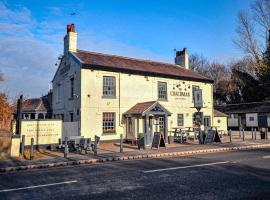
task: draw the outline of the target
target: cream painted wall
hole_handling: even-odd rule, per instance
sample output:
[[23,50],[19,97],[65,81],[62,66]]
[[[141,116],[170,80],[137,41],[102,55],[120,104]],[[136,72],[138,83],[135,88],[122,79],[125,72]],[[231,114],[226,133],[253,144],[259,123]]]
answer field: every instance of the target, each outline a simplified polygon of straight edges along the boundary
[[[53,84],[53,116],[57,116],[58,119],[60,114],[64,114],[64,120],[62,121],[70,121],[70,113],[74,113],[73,114],[74,121],[79,121],[80,119],[80,91],[81,87],[80,78],[81,74],[80,65],[79,61],[74,57],[72,55],[68,56],[64,56],[63,60],[62,60],[54,78],[52,82]],[[72,100],[70,90],[71,86],[70,81],[71,78],[74,78],[74,96]],[[59,89],[57,88],[60,87]],[[58,97],[59,94],[59,99]]]
[[217,130],[228,132],[226,131],[228,130],[227,125],[228,121],[227,123],[227,117],[214,117],[213,120],[214,124],[213,122],[213,126],[216,126],[217,128]]
[[[192,119],[193,113],[197,111],[193,108],[192,95],[192,85],[197,85],[202,89],[203,97],[203,107],[201,111],[206,115],[211,116],[211,123],[212,125],[213,107],[213,101],[212,84],[199,82],[187,81],[163,78],[155,77],[147,77],[139,75],[131,75],[127,74],[93,70],[87,69],[81,69],[81,135],[92,138],[96,135],[101,136],[101,140],[108,140],[119,139],[121,133],[125,134],[124,124],[121,124],[122,114],[139,102],[153,101],[157,100],[158,81],[167,82],[168,101],[158,101],[173,114],[168,119],[168,131],[177,126],[177,113],[184,113],[184,126],[188,127],[192,127]],[[116,112],[116,134],[112,135],[102,135],[102,112]],[[108,99],[102,98],[103,76],[114,76],[116,79],[116,99]],[[189,97],[172,96],[170,93],[173,91],[177,84],[181,84],[182,92],[185,88],[190,93]],[[143,130],[143,123],[140,123],[140,129]]]

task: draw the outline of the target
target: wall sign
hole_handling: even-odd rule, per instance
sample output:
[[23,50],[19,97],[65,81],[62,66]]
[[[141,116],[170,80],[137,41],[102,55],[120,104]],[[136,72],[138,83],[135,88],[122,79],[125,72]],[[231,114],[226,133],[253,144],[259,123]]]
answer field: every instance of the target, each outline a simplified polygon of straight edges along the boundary
[[185,98],[186,97],[190,97],[190,84],[183,81],[184,82],[180,82],[176,84],[173,84],[173,90],[170,91],[170,95],[173,96],[177,97],[181,97]]
[[31,142],[31,138],[34,138],[34,145],[56,144],[57,144],[60,137],[61,138],[62,136],[62,121],[60,120],[22,120],[21,130],[22,130],[21,134],[26,136],[25,137],[25,144],[30,146]]
[[171,91],[170,94],[172,96],[176,96],[185,97],[189,97],[190,95],[190,93],[188,92],[183,92],[175,91]]

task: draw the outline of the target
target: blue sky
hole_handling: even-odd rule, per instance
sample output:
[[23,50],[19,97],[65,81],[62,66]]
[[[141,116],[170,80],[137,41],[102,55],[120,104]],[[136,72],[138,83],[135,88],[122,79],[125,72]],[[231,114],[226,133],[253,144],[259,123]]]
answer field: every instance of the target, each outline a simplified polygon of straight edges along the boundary
[[[195,53],[201,54],[212,60],[227,62],[231,59],[238,59],[242,54],[232,41],[235,36],[235,32],[238,10],[249,10],[251,0],[154,0],[116,0],[60,1],[16,0],[0,1],[0,69],[5,75],[5,81],[0,84],[0,89],[8,92],[11,96],[22,93],[30,97],[37,97],[47,92],[49,83],[56,69],[55,64],[59,55],[63,50],[63,39],[67,24],[73,22],[78,33],[78,48],[88,50],[146,59],[150,59],[172,63],[174,59],[174,49],[181,49],[186,46],[190,54]],[[73,18],[69,15],[73,12],[77,12]]]

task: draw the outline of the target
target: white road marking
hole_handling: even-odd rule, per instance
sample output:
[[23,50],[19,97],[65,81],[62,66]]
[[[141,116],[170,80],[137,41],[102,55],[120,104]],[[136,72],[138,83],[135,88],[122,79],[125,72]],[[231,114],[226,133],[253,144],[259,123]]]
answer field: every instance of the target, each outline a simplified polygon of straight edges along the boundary
[[174,170],[181,169],[193,168],[206,166],[217,165],[229,163],[229,161],[226,161],[222,162],[209,163],[194,165],[186,166],[176,167],[168,168],[160,169],[152,170],[142,171],[145,173],[150,173],[164,171]]
[[0,190],[0,193],[14,191],[23,190],[36,188],[45,187],[53,186],[58,185],[68,184],[72,183],[76,183],[78,181],[76,180],[72,181],[68,181],[64,182],[53,183],[40,185],[32,186],[17,188],[8,189]]
[[263,160],[264,159],[270,158],[270,156],[263,156]]

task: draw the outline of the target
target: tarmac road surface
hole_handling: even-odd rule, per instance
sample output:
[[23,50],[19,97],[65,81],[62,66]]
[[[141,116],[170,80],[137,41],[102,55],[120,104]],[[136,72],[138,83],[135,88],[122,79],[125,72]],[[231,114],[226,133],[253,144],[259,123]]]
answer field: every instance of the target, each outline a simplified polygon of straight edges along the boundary
[[190,157],[168,158],[160,158],[137,160],[132,160],[112,162],[88,165],[72,166],[57,168],[40,169],[25,171],[20,171],[0,174],[0,199],[24,199],[59,199],[118,199],[183,199],[214,200],[230,199],[257,200],[270,199],[270,149],[258,149],[256,150],[198,155]]

